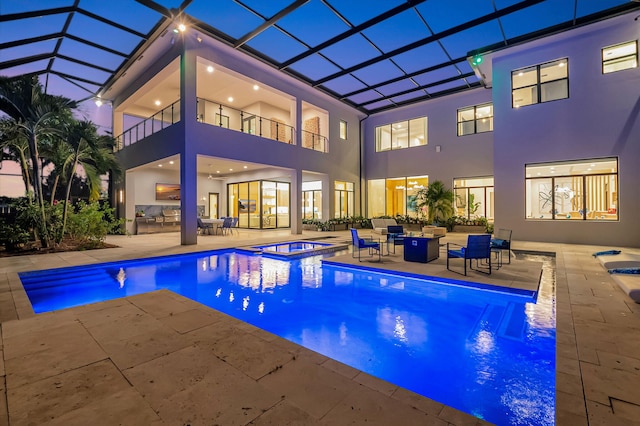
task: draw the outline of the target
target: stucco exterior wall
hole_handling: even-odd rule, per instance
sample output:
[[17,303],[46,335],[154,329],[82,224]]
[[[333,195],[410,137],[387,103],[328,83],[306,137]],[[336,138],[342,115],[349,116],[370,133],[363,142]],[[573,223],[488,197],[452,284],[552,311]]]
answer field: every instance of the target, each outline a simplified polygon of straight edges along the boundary
[[[495,226],[513,229],[513,239],[636,247],[640,246],[640,222],[637,217],[640,210],[640,169],[637,164],[640,156],[640,69],[636,68],[602,75],[601,48],[638,39],[638,25],[632,13],[524,45],[493,57],[493,96],[495,121],[494,144],[494,167],[496,202]],[[532,163],[586,159],[604,157],[619,157],[619,221],[614,222],[537,220],[525,218],[525,164]],[[569,77],[569,98],[515,109],[511,107],[511,70],[568,57]]]

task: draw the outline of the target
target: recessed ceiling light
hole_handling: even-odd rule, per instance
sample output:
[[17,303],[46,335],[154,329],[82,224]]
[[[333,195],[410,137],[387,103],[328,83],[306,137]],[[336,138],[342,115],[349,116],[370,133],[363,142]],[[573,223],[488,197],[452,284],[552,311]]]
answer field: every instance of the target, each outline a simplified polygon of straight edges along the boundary
[[212,73],[214,71],[214,67],[212,66],[208,66],[207,68],[207,72]]
[[523,72],[519,72],[518,75],[519,76],[523,76]]
[[161,105],[161,101],[160,100],[156,100],[155,103],[156,106],[160,106]]
[[217,169],[216,173],[220,173],[219,169],[218,171]]
[[158,167],[162,167],[164,165],[160,164],[159,163]]
[[231,169],[230,167],[229,171],[233,171],[232,167]]
[[256,84],[253,85],[253,90],[257,91],[258,89],[259,91],[259,86]]
[[565,62],[560,62],[559,65],[560,67],[564,67],[565,66]]
[[186,26],[182,23],[178,25],[178,29],[180,32],[184,32],[186,30]]
[[244,168],[245,169],[247,169],[249,167],[245,165]]
[[172,160],[168,162],[170,163],[169,164],[173,165],[174,163],[174,161]]
[[230,96],[229,98],[228,96],[228,102],[230,102],[230,103],[234,101],[234,98]]

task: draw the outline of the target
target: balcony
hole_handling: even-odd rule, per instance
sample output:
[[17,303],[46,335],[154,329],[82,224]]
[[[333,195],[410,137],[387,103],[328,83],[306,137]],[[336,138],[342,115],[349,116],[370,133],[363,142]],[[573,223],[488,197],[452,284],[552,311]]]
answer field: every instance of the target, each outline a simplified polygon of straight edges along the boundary
[[295,130],[292,126],[288,125],[282,120],[275,118],[266,118],[250,112],[240,110],[198,97],[197,102],[197,121],[208,124],[223,127],[228,129],[245,133],[289,144],[295,144]]
[[126,130],[120,135],[116,137],[117,141],[116,151],[118,151],[151,135],[180,121],[180,101],[178,100],[169,106],[156,113],[150,117],[140,122]]
[[304,148],[311,149],[322,152],[328,152],[328,138],[319,134],[310,132],[305,130],[301,130],[302,142],[302,147]]

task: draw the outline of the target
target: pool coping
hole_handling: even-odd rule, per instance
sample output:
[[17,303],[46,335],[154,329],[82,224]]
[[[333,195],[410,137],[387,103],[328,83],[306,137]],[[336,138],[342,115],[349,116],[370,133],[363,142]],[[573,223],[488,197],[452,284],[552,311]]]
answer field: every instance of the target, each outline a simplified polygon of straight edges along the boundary
[[271,250],[264,250],[264,247],[272,246],[278,244],[272,244],[260,246],[236,247],[236,250],[246,252],[262,255],[275,258],[294,259],[331,253],[348,249],[349,244],[345,243],[329,243],[307,240],[293,240],[280,244],[305,243],[309,243],[322,245],[322,247],[311,249],[298,250],[291,252],[279,252]]

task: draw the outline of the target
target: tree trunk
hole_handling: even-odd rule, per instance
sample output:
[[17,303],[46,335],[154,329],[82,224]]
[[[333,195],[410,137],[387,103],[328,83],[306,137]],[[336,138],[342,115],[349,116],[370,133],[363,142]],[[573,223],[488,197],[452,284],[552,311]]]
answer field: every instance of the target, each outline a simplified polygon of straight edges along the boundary
[[77,149],[75,157],[74,155],[74,160],[68,180],[66,190],[63,210],[62,225],[58,241],[62,241],[65,231],[68,212],[68,207],[70,199],[70,195],[72,184],[73,177],[77,168],[79,151],[80,143]]
[[34,190],[34,196],[39,208],[41,217],[40,234],[40,240],[43,248],[48,248],[50,244],[47,228],[47,222],[44,201],[42,191],[41,176],[38,151],[36,136],[31,128],[28,138],[28,142],[33,170],[32,183]]

